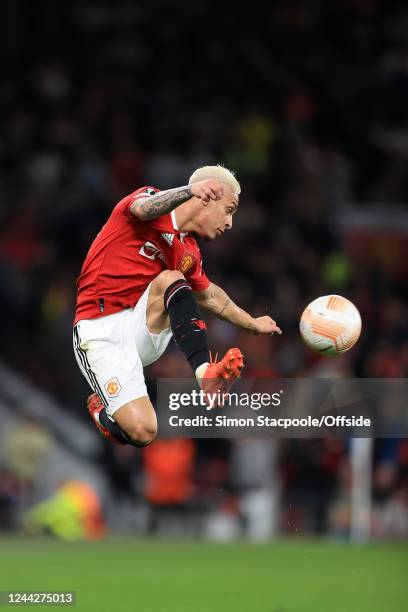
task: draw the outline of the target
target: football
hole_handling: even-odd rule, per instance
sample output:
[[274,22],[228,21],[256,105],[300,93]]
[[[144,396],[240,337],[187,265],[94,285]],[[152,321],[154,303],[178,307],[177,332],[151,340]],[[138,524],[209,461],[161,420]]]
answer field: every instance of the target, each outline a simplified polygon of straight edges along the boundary
[[300,320],[300,333],[307,346],[320,353],[330,355],[342,354],[350,349],[357,341],[361,332],[361,318],[358,310],[352,302],[340,295],[328,295],[317,298],[305,308]]

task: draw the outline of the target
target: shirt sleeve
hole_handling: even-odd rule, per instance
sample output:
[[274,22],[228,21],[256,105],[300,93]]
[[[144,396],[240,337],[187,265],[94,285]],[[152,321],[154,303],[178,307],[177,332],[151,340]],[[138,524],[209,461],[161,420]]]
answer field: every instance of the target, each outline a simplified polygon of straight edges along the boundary
[[186,278],[191,287],[193,291],[202,291],[208,288],[210,281],[203,269],[203,265],[201,256],[192,267],[186,274]]
[[[132,193],[128,195],[119,202],[116,206],[114,210],[115,215],[125,216],[129,220],[133,220],[135,223],[139,220],[130,212],[130,207],[133,202],[146,198],[161,191],[155,187],[149,186],[145,186]],[[146,221],[142,222],[146,224]]]
[[139,192],[135,194],[131,194],[129,197],[129,200],[127,204],[127,209],[129,212],[130,205],[134,202],[151,196],[154,195],[160,191],[160,190],[155,187],[149,186],[147,186],[142,188]]

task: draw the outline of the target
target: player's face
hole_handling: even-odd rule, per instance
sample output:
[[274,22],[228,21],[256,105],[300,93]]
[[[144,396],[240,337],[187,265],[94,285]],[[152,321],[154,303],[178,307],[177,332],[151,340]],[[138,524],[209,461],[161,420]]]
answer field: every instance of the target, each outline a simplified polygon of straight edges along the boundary
[[238,196],[229,187],[225,187],[223,196],[220,200],[212,201],[205,207],[201,211],[199,221],[199,235],[206,240],[212,240],[223,235],[225,231],[232,228],[233,221],[233,217],[238,207]]

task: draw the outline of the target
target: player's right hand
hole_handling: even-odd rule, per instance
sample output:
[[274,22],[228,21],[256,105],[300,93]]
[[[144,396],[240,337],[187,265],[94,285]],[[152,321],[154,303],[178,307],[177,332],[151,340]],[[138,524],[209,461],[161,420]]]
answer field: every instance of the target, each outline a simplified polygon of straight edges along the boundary
[[260,334],[267,334],[272,335],[275,333],[281,335],[282,333],[281,329],[277,325],[275,320],[268,316],[263,316],[254,319],[250,333],[257,335]]
[[191,184],[190,186],[192,195],[201,199],[204,205],[206,205],[212,200],[219,200],[223,196],[224,192],[224,188],[222,183],[216,179],[209,179]]

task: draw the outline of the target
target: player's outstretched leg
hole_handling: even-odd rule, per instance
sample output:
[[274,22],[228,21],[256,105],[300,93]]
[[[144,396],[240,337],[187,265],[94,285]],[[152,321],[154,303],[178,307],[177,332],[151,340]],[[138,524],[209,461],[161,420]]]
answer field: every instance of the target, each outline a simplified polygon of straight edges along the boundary
[[151,286],[147,314],[147,324],[150,331],[156,332],[158,324],[170,326],[176,343],[185,356],[193,371],[197,376],[197,369],[210,363],[210,355],[207,337],[206,324],[202,319],[200,311],[190,286],[181,272],[177,271],[163,271],[153,282]]
[[231,387],[236,379],[240,377],[244,365],[242,352],[237,348],[231,348],[219,362],[210,360],[205,322],[201,318],[200,311],[190,286],[182,274],[176,271],[166,271],[159,275],[155,289],[159,295],[163,295],[164,307],[168,315],[169,320],[176,343],[185,355],[203,389],[209,394],[219,394],[220,400],[217,404],[222,404],[222,394],[227,392]]

